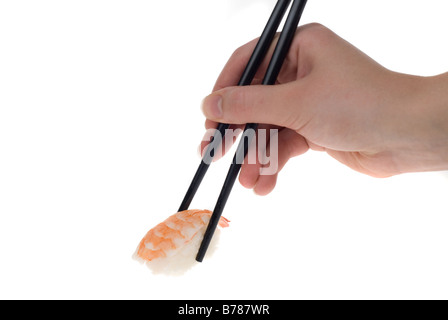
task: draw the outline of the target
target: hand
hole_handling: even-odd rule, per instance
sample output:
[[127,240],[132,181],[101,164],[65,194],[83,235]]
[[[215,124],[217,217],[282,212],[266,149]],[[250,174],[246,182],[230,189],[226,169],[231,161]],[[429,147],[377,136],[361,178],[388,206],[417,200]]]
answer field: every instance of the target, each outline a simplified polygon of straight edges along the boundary
[[[252,122],[262,124],[263,128],[280,128],[278,139],[279,144],[278,161],[280,170],[290,158],[304,153],[309,149],[323,151],[353,169],[375,177],[386,177],[406,172],[448,169],[448,82],[447,75],[426,78],[396,73],[386,69],[322,25],[312,24],[299,28],[277,81],[277,86],[260,86],[269,58],[264,62],[254,81],[255,85],[244,87],[234,87],[256,45],[257,39],[237,49],[226,65],[218,79],[213,93],[204,99],[203,111],[207,119],[205,128],[216,128],[216,122],[230,123],[236,126]],[[259,176],[260,163],[253,165],[243,164],[239,178],[242,185],[262,195],[269,193],[275,186],[278,173],[268,176]]]

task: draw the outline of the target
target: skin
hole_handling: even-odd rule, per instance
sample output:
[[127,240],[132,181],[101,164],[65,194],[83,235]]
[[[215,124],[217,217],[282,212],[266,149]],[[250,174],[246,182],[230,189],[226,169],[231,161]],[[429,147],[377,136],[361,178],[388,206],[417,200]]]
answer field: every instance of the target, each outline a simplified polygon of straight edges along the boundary
[[[303,154],[310,149],[324,152],[356,171],[375,177],[386,177],[409,172],[448,170],[448,73],[430,77],[422,77],[397,73],[386,69],[346,41],[322,25],[310,24],[299,28],[275,86],[260,86],[269,58],[264,62],[254,81],[254,85],[245,87],[235,87],[254,48],[258,39],[253,40],[235,51],[219,76],[212,93],[204,99],[202,109],[206,119],[206,128],[216,128],[217,122],[230,123],[234,129],[246,123],[260,123],[262,128],[279,128],[279,171],[273,175],[259,175],[260,164],[243,164],[239,179],[243,186],[254,189],[256,194],[265,195],[274,190],[278,173],[290,158]],[[274,50],[275,42],[269,51]]]

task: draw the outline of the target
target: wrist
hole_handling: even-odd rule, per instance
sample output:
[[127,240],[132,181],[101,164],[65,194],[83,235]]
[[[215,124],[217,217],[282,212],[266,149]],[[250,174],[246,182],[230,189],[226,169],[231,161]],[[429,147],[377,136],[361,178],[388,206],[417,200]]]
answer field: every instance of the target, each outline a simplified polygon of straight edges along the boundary
[[397,115],[398,123],[397,127],[402,144],[398,147],[400,172],[406,172],[427,171],[448,170],[448,73],[436,76],[430,77],[418,77],[406,75],[400,75],[403,79],[403,85],[407,87],[405,91],[407,94],[398,110],[401,114]]
[[427,143],[431,150],[435,160],[438,160],[437,168],[434,170],[448,170],[448,73],[447,73],[436,76],[427,78],[424,93],[426,103],[422,107],[424,110],[425,120],[430,139]]

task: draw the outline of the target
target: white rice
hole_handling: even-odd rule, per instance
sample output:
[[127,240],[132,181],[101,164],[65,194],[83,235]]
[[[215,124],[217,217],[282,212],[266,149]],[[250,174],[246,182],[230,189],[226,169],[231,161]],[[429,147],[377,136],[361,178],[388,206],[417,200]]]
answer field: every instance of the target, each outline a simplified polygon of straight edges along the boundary
[[[181,276],[198,263],[195,259],[204,235],[207,226],[203,226],[189,242],[178,249],[167,252],[167,257],[154,259],[150,261],[146,261],[138,257],[136,253],[134,253],[133,258],[138,261],[145,264],[154,274],[162,274],[172,276]],[[205,258],[210,258],[216,250],[220,234],[220,230],[217,228],[207,251]]]

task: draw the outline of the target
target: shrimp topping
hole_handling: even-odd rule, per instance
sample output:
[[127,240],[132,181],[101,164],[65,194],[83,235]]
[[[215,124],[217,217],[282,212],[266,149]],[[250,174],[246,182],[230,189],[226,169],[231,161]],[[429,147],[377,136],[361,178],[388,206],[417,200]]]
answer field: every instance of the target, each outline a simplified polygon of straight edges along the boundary
[[[149,231],[141,241],[136,251],[135,255],[139,258],[147,262],[160,258],[166,258],[175,255],[178,250],[189,243],[197,236],[200,231],[202,236],[206,226],[212,214],[210,210],[203,210],[195,209],[193,210],[187,210],[176,213]],[[221,216],[219,226],[224,228],[229,226],[229,220]]]

